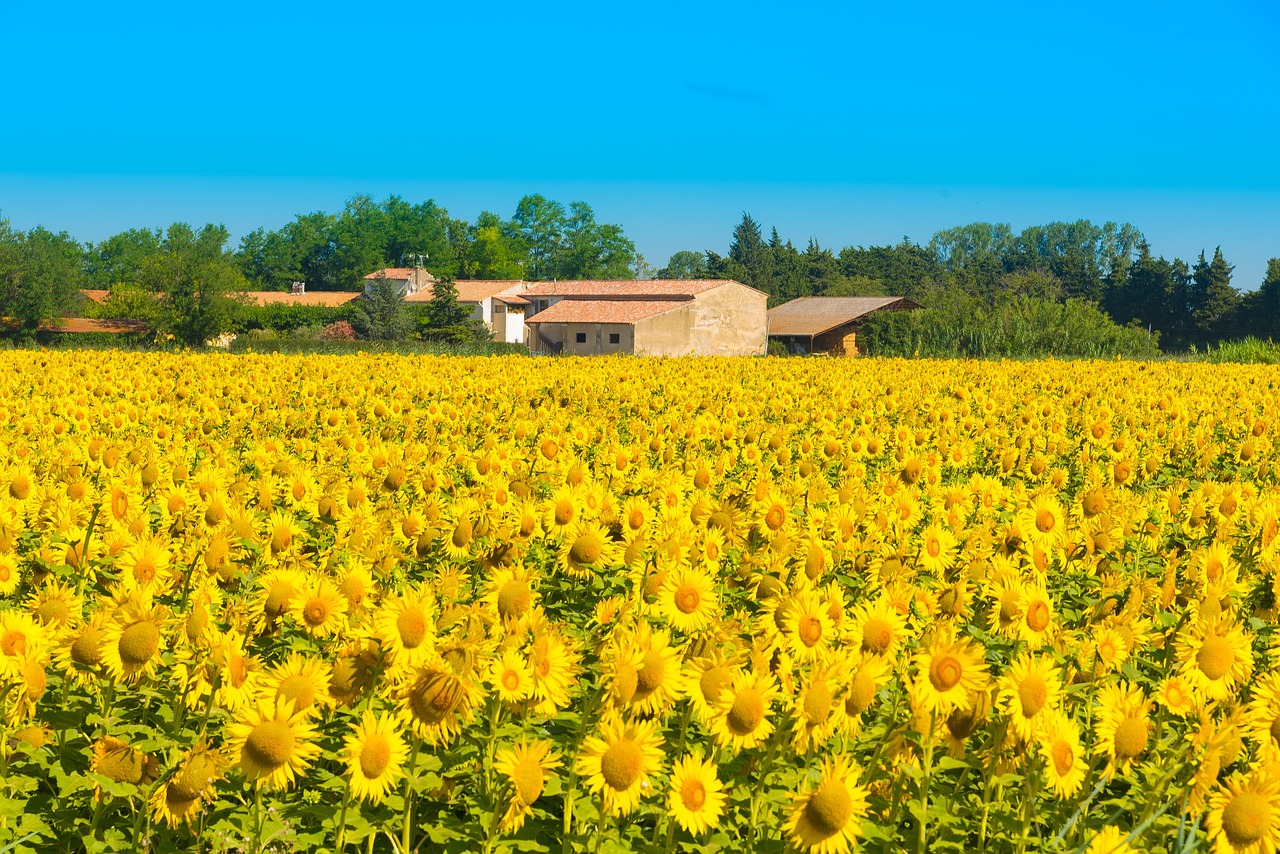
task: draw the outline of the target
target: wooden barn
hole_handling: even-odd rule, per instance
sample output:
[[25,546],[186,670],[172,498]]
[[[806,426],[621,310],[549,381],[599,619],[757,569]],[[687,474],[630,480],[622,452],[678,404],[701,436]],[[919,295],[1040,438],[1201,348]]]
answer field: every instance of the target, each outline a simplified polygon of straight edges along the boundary
[[770,309],[768,313],[769,337],[782,342],[790,353],[799,354],[823,353],[834,356],[853,356],[865,352],[858,345],[857,332],[870,314],[886,311],[911,311],[922,307],[908,298],[890,296],[886,297],[802,297]]

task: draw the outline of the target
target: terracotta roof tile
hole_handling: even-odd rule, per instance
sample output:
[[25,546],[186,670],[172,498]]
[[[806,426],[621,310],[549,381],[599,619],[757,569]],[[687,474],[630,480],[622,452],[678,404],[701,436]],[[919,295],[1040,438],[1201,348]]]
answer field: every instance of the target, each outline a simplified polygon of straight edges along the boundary
[[39,331],[70,333],[83,333],[96,332],[115,333],[144,332],[148,330],[147,325],[141,321],[119,320],[105,320],[85,318],[62,318],[55,324],[44,324],[39,327]]
[[686,298],[729,283],[731,280],[617,280],[613,281],[597,280],[567,280],[556,282],[542,282],[533,285],[521,293],[527,297],[553,297],[641,299]]
[[80,292],[88,299],[99,304],[103,304],[107,301],[109,294],[109,290],[93,289],[84,289]]
[[383,275],[387,278],[393,280],[409,280],[415,268],[383,268],[367,275],[363,278],[369,280],[376,279],[379,275]]
[[260,306],[271,304],[300,305],[335,307],[349,302],[361,296],[361,292],[315,291],[298,294],[281,291],[251,291],[243,293],[250,303]]
[[902,297],[891,296],[887,297],[802,297],[768,310],[769,336],[801,335],[808,336],[816,335],[860,319],[876,311],[888,310],[893,311],[921,308],[918,304]]
[[692,304],[692,300],[631,300],[609,299],[604,300],[564,299],[527,319],[525,323],[607,323],[630,324]]
[[[494,280],[461,280],[454,283],[457,290],[459,302],[480,302],[485,299],[496,296],[505,291],[520,288],[522,283],[516,281]],[[433,288],[428,284],[419,291],[406,297],[407,302],[427,302],[431,300],[433,295]]]

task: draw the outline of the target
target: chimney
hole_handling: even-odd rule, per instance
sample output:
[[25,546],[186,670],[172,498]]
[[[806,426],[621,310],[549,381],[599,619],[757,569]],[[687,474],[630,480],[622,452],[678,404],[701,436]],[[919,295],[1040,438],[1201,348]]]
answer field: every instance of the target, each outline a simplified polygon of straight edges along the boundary
[[305,282],[300,282],[296,281],[291,283],[291,294],[300,295],[305,293]]

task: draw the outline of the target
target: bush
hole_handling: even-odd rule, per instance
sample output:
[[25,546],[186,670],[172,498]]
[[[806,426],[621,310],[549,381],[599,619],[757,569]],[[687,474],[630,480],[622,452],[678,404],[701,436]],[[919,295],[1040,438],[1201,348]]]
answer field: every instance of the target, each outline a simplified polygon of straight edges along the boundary
[[320,340],[329,341],[353,341],[356,337],[355,331],[350,322],[346,321],[339,321],[325,326],[319,336]]
[[1280,347],[1270,340],[1264,341],[1252,336],[1239,340],[1222,342],[1215,348],[1211,346],[1207,348],[1201,358],[1206,362],[1221,363],[1264,364],[1272,365],[1280,363]]

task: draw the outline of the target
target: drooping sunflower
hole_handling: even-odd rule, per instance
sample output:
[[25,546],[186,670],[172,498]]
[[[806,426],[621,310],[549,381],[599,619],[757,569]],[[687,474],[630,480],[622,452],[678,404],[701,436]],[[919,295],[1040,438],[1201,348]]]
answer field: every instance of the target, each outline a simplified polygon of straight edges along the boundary
[[263,702],[246,710],[239,719],[227,726],[226,752],[243,772],[247,780],[258,787],[270,790],[287,789],[321,752],[317,742],[318,732],[309,721],[306,711],[295,712],[290,701],[277,702]]
[[868,810],[867,791],[857,783],[861,771],[851,759],[843,755],[825,757],[817,783],[808,783],[801,793],[791,804],[788,817],[784,826],[792,843],[800,850],[817,854],[842,854],[852,846],[860,830],[860,825]]
[[225,764],[224,758],[215,750],[202,743],[186,754],[173,774],[154,790],[150,802],[153,812],[153,820],[157,823],[162,822],[173,828],[192,821],[204,803],[211,799],[214,784],[221,775]]
[[1240,774],[1233,775],[1210,799],[1206,823],[1207,834],[1215,854],[1268,854],[1280,847],[1280,779],[1274,766],[1262,766],[1243,778]]
[[837,693],[839,688],[839,677],[846,669],[841,661],[815,667],[800,687],[794,698],[792,712],[792,747],[802,755],[818,749],[829,740],[840,723],[837,707],[840,703]]
[[734,668],[722,650],[712,648],[706,655],[686,660],[682,669],[682,674],[685,684],[683,693],[687,696],[699,721],[707,724],[715,714],[716,705],[722,694],[730,685],[734,676]]
[[468,675],[456,673],[443,659],[436,658],[417,668],[397,693],[402,702],[401,716],[425,742],[434,746],[448,743],[472,717],[474,708],[483,692]]
[[[159,767],[154,757],[134,748],[123,740],[112,736],[103,736],[94,743],[91,756],[90,771],[108,778],[116,782],[144,786],[158,775]],[[94,791],[96,800],[102,800],[102,789],[95,782]]]
[[890,666],[887,660],[879,656],[856,652],[848,662],[848,670],[852,674],[843,693],[843,699],[837,708],[840,729],[848,735],[855,737],[860,733],[864,716],[874,703],[881,688],[888,682],[890,675]]
[[704,571],[690,568],[669,571],[657,597],[658,612],[672,629],[687,635],[705,629],[715,618],[719,610],[719,602],[713,578]]
[[512,795],[499,827],[505,832],[513,832],[521,828],[533,805],[541,795],[545,787],[547,773],[561,766],[561,760],[552,750],[552,742],[542,739],[523,740],[513,748],[503,748],[495,755],[494,770],[505,777],[512,788]]
[[269,630],[274,628],[279,620],[288,613],[293,601],[307,586],[305,576],[295,570],[279,568],[268,572],[259,579],[259,591],[253,603],[254,630]]
[[771,734],[775,725],[771,717],[771,705],[780,693],[774,677],[770,674],[752,670],[736,672],[730,685],[723,688],[710,724],[710,729],[718,744],[740,750],[754,748]]
[[167,614],[162,606],[150,607],[132,601],[120,609],[106,628],[102,638],[101,661],[114,680],[132,683],[151,675],[158,664],[164,643],[163,630]]
[[627,722],[616,716],[612,716],[601,723],[598,735],[587,737],[575,768],[593,794],[603,794],[604,811],[615,816],[628,814],[635,809],[648,785],[649,778],[659,771],[662,742],[656,721],[642,720]]
[[672,768],[668,798],[668,814],[686,831],[697,836],[718,825],[727,801],[722,784],[718,778],[716,766],[713,761],[703,759],[700,753],[696,752],[677,761]]
[[971,701],[970,694],[986,687],[988,675],[983,653],[970,639],[950,640],[938,637],[929,648],[915,656],[917,675],[912,685],[912,697],[916,707],[936,715],[940,720],[954,709],[968,707]]
[[359,723],[345,739],[342,758],[346,764],[351,792],[358,800],[378,803],[405,773],[403,767],[408,757],[409,749],[390,715],[375,715],[371,710],[365,710]]
[[1060,672],[1051,658],[1025,653],[1012,663],[999,680],[1001,708],[1008,714],[1010,727],[1014,734],[1025,742],[1031,742],[1049,714],[1058,708],[1062,694],[1062,681]]

